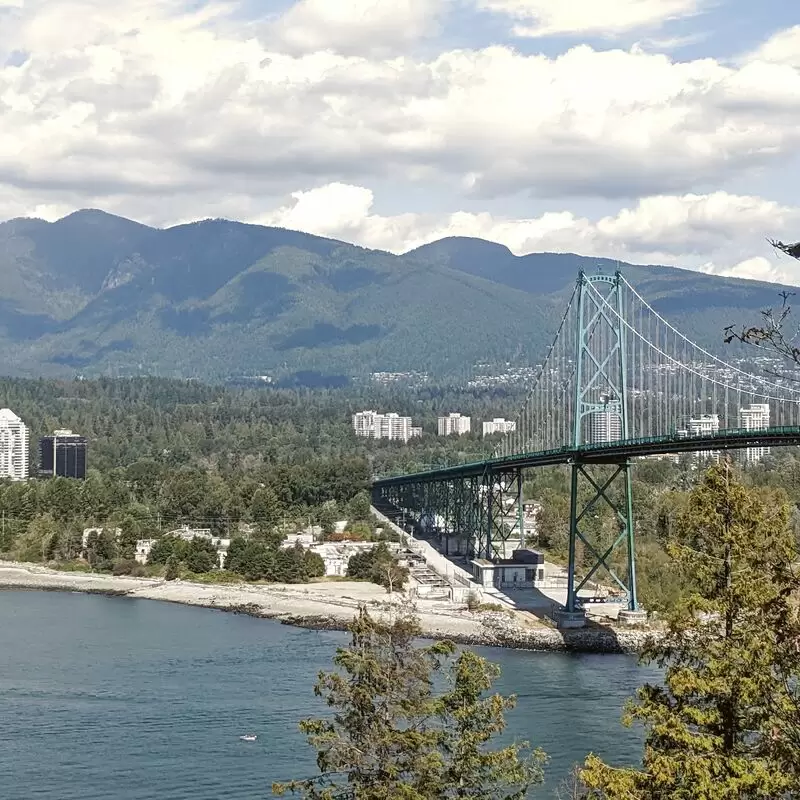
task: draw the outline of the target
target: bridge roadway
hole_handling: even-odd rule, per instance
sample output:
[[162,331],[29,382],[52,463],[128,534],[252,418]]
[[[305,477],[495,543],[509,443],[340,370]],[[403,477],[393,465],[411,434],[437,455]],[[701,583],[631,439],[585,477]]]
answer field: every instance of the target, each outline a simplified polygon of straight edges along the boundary
[[444,481],[484,475],[488,472],[500,473],[529,468],[577,463],[588,464],[608,464],[623,463],[631,458],[653,455],[663,455],[686,452],[717,451],[761,447],[800,446],[800,427],[784,427],[757,430],[725,429],[713,434],[689,437],[672,434],[661,436],[622,440],[616,442],[582,446],[578,448],[566,447],[546,451],[527,453],[450,466],[398,476],[376,478],[372,483],[375,489],[425,482]]

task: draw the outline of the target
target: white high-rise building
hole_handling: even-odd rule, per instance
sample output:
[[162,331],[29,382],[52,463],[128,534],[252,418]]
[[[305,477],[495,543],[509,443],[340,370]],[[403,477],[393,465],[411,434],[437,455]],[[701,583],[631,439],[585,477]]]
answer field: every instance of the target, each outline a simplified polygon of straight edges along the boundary
[[[687,429],[687,435],[693,437],[712,435],[718,433],[720,428],[719,418],[718,414],[703,414],[697,417],[693,417],[688,420]],[[702,458],[715,460],[719,460],[720,451],[710,451],[702,452],[698,451],[693,454],[695,460]]]
[[590,419],[589,436],[591,444],[609,443],[622,439],[622,430],[621,419],[618,413],[607,411],[599,411],[591,414]]
[[29,432],[27,427],[17,415],[7,408],[2,408],[0,412],[0,478],[9,479],[16,481],[26,481],[29,476]]
[[[768,404],[753,403],[748,407],[743,407],[739,409],[739,428],[751,431],[764,430],[769,428],[770,420],[770,408]],[[746,449],[743,453],[743,458],[746,463],[756,463],[761,460],[764,456],[769,454],[770,450],[768,447],[752,447]]]
[[421,428],[413,427],[411,417],[401,416],[393,412],[384,414],[369,410],[353,414],[353,427],[356,435],[371,438],[408,441],[409,438],[422,435]]
[[375,433],[376,417],[379,416],[377,412],[370,410],[355,413],[352,418],[354,431],[357,436],[376,438]]
[[463,416],[459,413],[451,413],[446,416],[438,418],[438,436],[445,436],[455,434],[462,435],[470,432],[471,428],[471,418],[468,416]]
[[491,421],[484,421],[482,424],[482,434],[484,437],[496,433],[508,433],[516,430],[516,421],[509,421],[502,418],[495,418]]
[[711,435],[719,432],[720,425],[719,422],[719,416],[716,414],[704,414],[697,417],[690,418],[688,424],[688,434],[691,436]]

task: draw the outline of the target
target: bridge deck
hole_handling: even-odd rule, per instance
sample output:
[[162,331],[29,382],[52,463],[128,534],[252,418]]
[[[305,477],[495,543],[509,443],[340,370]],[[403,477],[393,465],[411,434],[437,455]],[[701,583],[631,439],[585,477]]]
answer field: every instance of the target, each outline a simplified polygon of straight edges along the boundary
[[578,447],[566,447],[545,451],[528,453],[445,467],[405,475],[379,478],[373,481],[373,486],[377,488],[422,482],[451,480],[514,469],[569,464],[577,462],[588,464],[620,463],[632,458],[650,455],[663,455],[686,452],[730,450],[753,447],[800,446],[800,427],[783,426],[757,430],[725,429],[713,434],[698,436],[679,436],[672,434],[662,436],[623,440],[614,442]]

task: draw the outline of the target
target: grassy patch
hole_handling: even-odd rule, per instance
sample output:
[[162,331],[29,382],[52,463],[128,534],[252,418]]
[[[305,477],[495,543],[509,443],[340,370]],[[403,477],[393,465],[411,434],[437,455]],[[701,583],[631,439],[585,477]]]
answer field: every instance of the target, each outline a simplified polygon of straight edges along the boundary
[[89,573],[93,572],[91,566],[87,563],[83,561],[51,561],[46,564],[47,567],[53,569],[66,572]]
[[480,612],[501,612],[510,611],[501,604],[489,602],[491,603],[482,603],[477,606],[474,610]]
[[243,583],[247,582],[240,574],[223,571],[215,571],[204,573],[194,573],[186,571],[181,574],[181,578],[184,580],[202,584],[219,585],[225,585]]

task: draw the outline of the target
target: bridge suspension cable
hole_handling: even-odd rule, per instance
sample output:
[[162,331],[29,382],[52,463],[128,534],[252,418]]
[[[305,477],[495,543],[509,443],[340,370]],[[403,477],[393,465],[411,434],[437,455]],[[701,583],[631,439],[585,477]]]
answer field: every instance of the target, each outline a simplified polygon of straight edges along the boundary
[[[726,362],[689,338],[651,306],[621,274],[610,276],[581,277],[572,295],[533,386],[516,420],[516,428],[502,439],[495,450],[496,458],[547,451],[564,447],[669,435],[684,437],[706,436],[727,429],[759,430],[783,426],[800,426],[800,388],[794,383],[751,372],[739,365]],[[764,454],[754,447],[746,456],[752,460]]]
[[553,340],[547,350],[532,387],[515,420],[515,429],[501,439],[494,451],[495,457],[517,453],[538,451],[562,446],[567,436],[573,400],[571,389],[575,365],[574,352],[577,345],[574,320],[575,306],[579,288],[576,283]]

